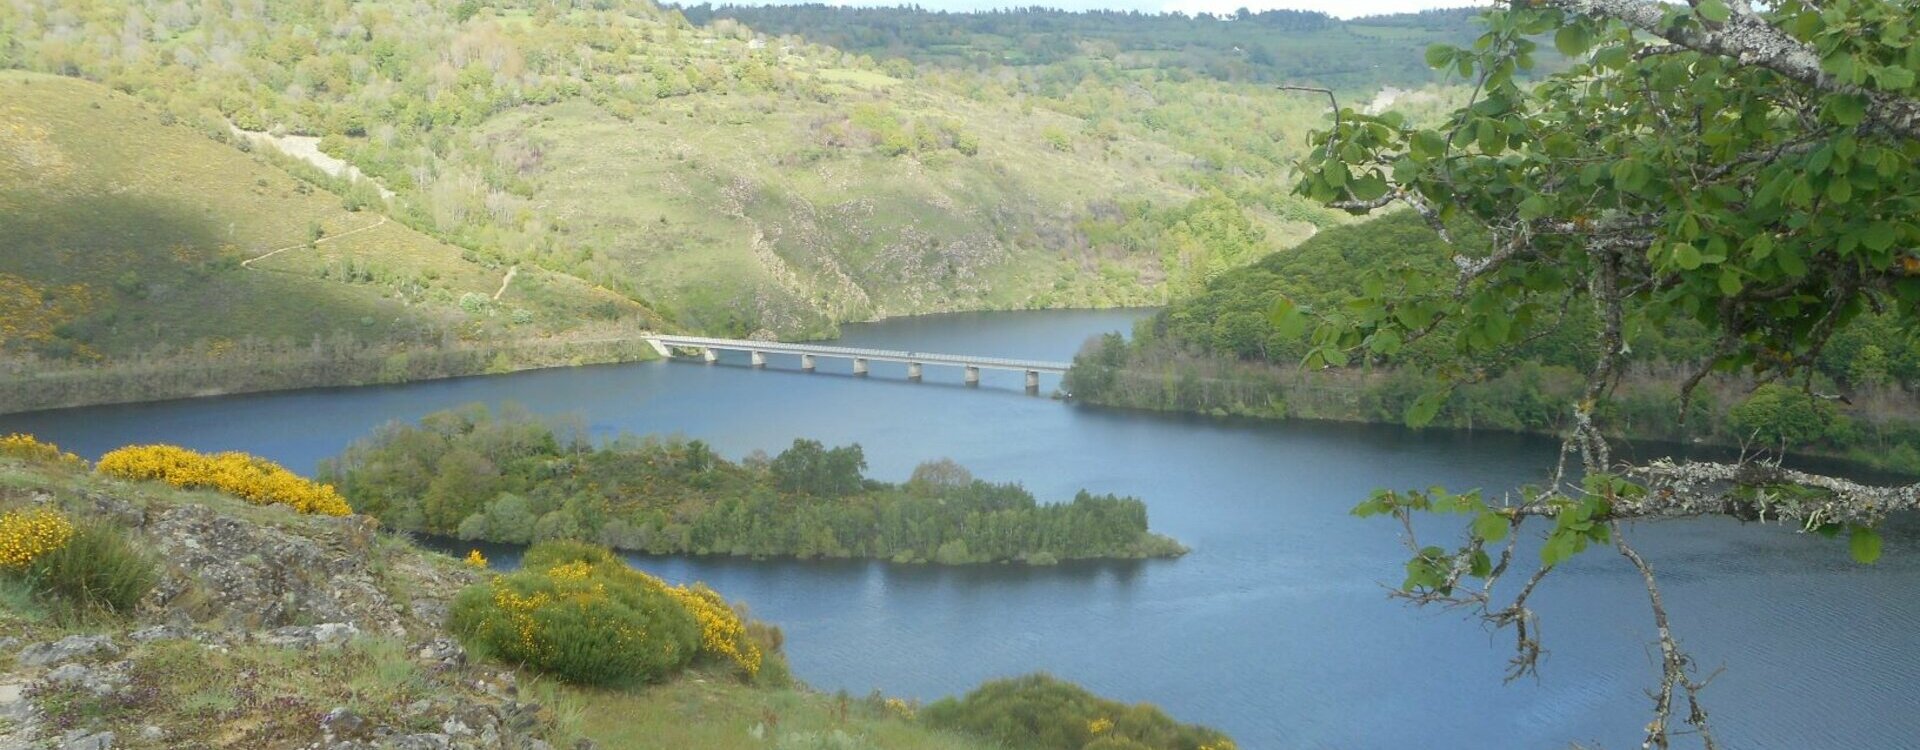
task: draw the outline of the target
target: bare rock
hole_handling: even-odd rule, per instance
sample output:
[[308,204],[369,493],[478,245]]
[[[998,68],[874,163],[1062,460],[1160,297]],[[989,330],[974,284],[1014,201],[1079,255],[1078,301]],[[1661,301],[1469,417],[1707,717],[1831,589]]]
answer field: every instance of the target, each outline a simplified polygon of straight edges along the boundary
[[118,656],[120,650],[109,637],[98,635],[75,635],[53,642],[30,645],[19,652],[16,659],[19,665],[29,667],[40,667],[53,666],[77,659]]
[[78,730],[67,733],[62,739],[61,750],[111,750],[115,737],[114,732],[108,731],[90,733]]
[[401,623],[392,602],[377,584],[369,562],[372,555],[371,519],[301,519],[304,535],[223,515],[206,506],[184,505],[164,510],[153,517],[145,530],[165,559],[172,563],[166,577],[155,589],[154,600],[163,607],[192,600],[186,593],[197,588],[227,625],[243,628],[288,626],[296,621],[351,622],[383,632],[398,632]]

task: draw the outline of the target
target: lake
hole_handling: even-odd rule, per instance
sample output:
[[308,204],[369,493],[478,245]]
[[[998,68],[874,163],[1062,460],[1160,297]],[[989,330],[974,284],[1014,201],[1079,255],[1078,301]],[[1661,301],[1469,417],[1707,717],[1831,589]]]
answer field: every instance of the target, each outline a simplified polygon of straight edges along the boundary
[[[763,371],[733,354],[714,367],[687,360],[588,367],[383,387],[315,390],[0,416],[0,432],[29,431],[89,457],[126,443],[165,441],[205,450],[246,449],[305,472],[375,426],[474,401],[519,403],[542,415],[578,415],[598,434],[672,432],[707,440],[728,457],[781,450],[798,437],[864,445],[873,478],[902,481],[919,461],[950,456],[985,480],[1022,482],[1043,501],[1067,501],[1078,488],[1138,496],[1148,504],[1152,526],[1194,549],[1177,561],[948,568],[867,563],[636,556],[635,564],[673,581],[703,580],[784,629],[795,674],[820,689],[938,699],[994,677],[1044,670],[1121,700],[1156,702],[1178,718],[1224,728],[1246,748],[1559,748],[1574,744],[1637,748],[1657,673],[1649,610],[1638,577],[1612,550],[1594,550],[1561,567],[1535,596],[1548,652],[1538,677],[1502,682],[1513,634],[1489,631],[1458,613],[1412,610],[1386,596],[1406,560],[1392,521],[1355,519],[1347,511],[1375,487],[1508,488],[1543,477],[1557,446],[1542,438],[1332,424],[1235,421],[1109,410],[1024,394],[1020,373],[985,372],[980,388],[963,387],[958,369],[928,367],[924,384],[905,381],[904,365],[874,364],[871,378],[852,378],[848,362],[822,359],[818,374],[800,373],[796,358],[775,356]],[[1920,747],[1920,532],[1907,520],[1888,530],[1885,557],[1874,567],[1850,563],[1845,543],[1771,527],[1700,521],[1642,525],[1629,533],[1660,575],[1676,632],[1708,673],[1724,668],[1704,695],[1722,745],[1735,748]],[[1126,329],[1146,311],[948,314],[845,327],[847,346],[1066,360],[1090,334]]]

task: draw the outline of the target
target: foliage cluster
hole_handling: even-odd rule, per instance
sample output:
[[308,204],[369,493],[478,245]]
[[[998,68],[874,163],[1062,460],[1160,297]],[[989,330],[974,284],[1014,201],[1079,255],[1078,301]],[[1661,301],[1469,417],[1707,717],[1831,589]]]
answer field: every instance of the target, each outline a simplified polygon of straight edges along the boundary
[[921,720],[931,726],[969,732],[1001,742],[1007,746],[1035,750],[1234,750],[1235,744],[1222,733],[1202,726],[1178,723],[1152,704],[1127,705],[1097,696],[1076,685],[1041,673],[1022,677],[988,682],[959,698],[946,698],[928,705],[920,712]]
[[214,489],[260,505],[278,504],[287,506],[300,513],[343,516],[353,511],[332,486],[303,478],[268,460],[240,452],[225,452],[208,455],[171,445],[141,445],[120,448],[103,455],[95,467],[103,475],[132,480],[155,480],[186,489]]
[[[1451,427],[1557,433],[1567,428],[1583,371],[1596,360],[1597,323],[1589,309],[1577,306],[1489,320],[1488,326],[1515,325],[1536,329],[1528,338],[1497,350],[1464,356],[1453,344],[1457,321],[1411,318],[1427,334],[1417,337],[1383,333],[1372,347],[1335,367],[1301,368],[1317,346],[1304,336],[1311,317],[1346,309],[1350,300],[1370,294],[1393,294],[1395,279],[1450,274],[1443,241],[1411,211],[1325,231],[1294,249],[1219,275],[1200,292],[1173,303],[1135,329],[1131,342],[1115,334],[1092,343],[1080,355],[1065,385],[1076,397],[1121,406],[1265,417],[1301,417],[1395,423],[1422,415],[1427,423]],[[1683,406],[1677,387],[1714,347],[1698,323],[1682,319],[1636,330],[1634,366],[1625,373],[1613,400],[1599,406],[1613,432],[1634,438],[1779,447],[1846,457],[1893,469],[1920,470],[1920,420],[1913,417],[1920,380],[1920,336],[1895,331],[1890,314],[1863,316],[1835,333],[1829,349],[1809,371],[1821,385],[1849,392],[1852,408],[1778,383],[1757,389],[1735,376],[1710,380]],[[1460,374],[1450,388],[1437,388],[1427,375],[1447,368]],[[1457,228],[1455,241],[1476,242],[1472,229]]]
[[450,614],[450,628],[470,646],[490,655],[545,671],[577,684],[653,683],[672,676],[703,654],[730,664],[750,679],[760,669],[763,655],[749,637],[741,615],[705,586],[672,587],[657,578],[634,569],[604,547],[572,542],[547,542],[530,548],[519,571],[492,577],[460,594]]
[[388,424],[322,467],[322,477],[336,484],[356,508],[400,529],[510,543],[562,539],[590,540],[625,549],[659,553],[864,557],[951,564],[1018,560],[1042,564],[1077,558],[1169,556],[1185,551],[1176,542],[1148,532],[1145,506],[1139,500],[1081,493],[1069,503],[1042,505],[1021,487],[976,481],[950,462],[937,463],[904,486],[864,478],[865,457],[857,445],[829,449],[815,441],[801,440],[771,460],[735,463],[719,457],[702,441],[620,438],[598,448],[586,443],[582,430],[557,430],[516,409],[496,413],[478,405],[427,416],[417,425]]

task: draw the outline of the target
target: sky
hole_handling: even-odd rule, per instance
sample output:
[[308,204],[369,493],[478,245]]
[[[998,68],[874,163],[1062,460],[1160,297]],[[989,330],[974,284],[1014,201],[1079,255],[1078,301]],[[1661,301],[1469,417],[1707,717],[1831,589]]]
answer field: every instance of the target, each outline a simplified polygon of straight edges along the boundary
[[[707,0],[716,4],[780,4],[784,2],[821,2],[840,5],[916,5],[931,10],[965,11],[1038,5],[1069,10],[1105,9],[1150,12],[1168,12],[1228,14],[1243,6],[1255,12],[1272,9],[1313,10],[1344,18],[1366,15],[1417,11],[1427,9],[1487,4],[1488,0]],[[680,0],[693,3],[699,0]]]

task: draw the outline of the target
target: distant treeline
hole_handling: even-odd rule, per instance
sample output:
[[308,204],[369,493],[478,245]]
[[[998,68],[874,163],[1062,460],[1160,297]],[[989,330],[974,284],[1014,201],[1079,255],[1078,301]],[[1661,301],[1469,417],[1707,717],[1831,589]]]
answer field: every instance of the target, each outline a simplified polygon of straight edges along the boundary
[[759,32],[780,35],[793,34],[846,51],[951,68],[987,70],[1000,66],[1045,66],[1105,59],[1130,69],[1150,68],[1181,76],[1197,75],[1228,82],[1311,82],[1343,90],[1372,90],[1384,85],[1416,87],[1439,80],[1421,58],[1426,45],[1437,42],[1466,44],[1482,31],[1475,22],[1479,9],[1459,8],[1346,20],[1313,11],[1272,10],[1219,15],[1152,14],[1135,11],[1068,11],[1037,7],[975,12],[948,12],[909,7],[852,7],[826,4],[712,5],[702,3],[681,8],[688,21],[704,25],[720,18],[736,20]]
[[[1279,320],[1273,313],[1280,300],[1303,310],[1337,310],[1369,284],[1396,273],[1443,274],[1451,272],[1438,236],[1408,212],[1322,232],[1298,247],[1215,277],[1201,293],[1174,303],[1136,328],[1131,342],[1115,334],[1089,344],[1078,356],[1064,386],[1079,399],[1116,406],[1226,415],[1401,423],[1422,396],[1435,392],[1433,373],[1444,368],[1460,373],[1432,425],[1556,434],[1565,429],[1598,337],[1590,312],[1578,305],[1568,307],[1548,333],[1502,356],[1466,361],[1431,338],[1412,342],[1390,355],[1374,355],[1341,368],[1307,371],[1300,366],[1310,347],[1295,321]],[[1888,469],[1920,472],[1920,339],[1896,333],[1879,316],[1866,315],[1835,334],[1807,380],[1759,385],[1734,372],[1707,377],[1683,411],[1680,387],[1712,348],[1691,320],[1664,321],[1635,332],[1633,363],[1607,408],[1605,422],[1627,438],[1735,445],[1841,457]]]
[[637,552],[860,558],[952,564],[1016,561],[1045,565],[1068,559],[1170,557],[1186,552],[1176,541],[1148,532],[1146,509],[1140,500],[1080,493],[1068,504],[1040,504],[1019,485],[982,482],[948,459],[922,464],[904,485],[867,479],[864,453],[858,444],[832,448],[804,439],[771,459],[759,454],[737,463],[722,459],[700,440],[622,437],[596,448],[579,427],[550,426],[511,406],[496,413],[481,404],[428,415],[417,425],[389,424],[321,467],[321,478],[336,485],[358,512],[372,514],[396,529],[507,543],[577,538]]

